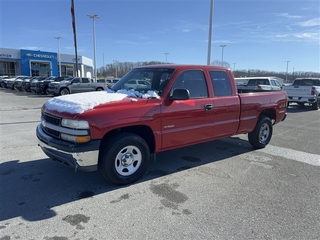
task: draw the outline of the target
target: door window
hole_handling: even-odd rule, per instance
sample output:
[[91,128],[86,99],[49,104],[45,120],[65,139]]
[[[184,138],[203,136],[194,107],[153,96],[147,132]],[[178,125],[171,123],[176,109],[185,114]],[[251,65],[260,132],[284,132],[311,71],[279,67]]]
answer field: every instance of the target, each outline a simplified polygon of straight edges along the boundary
[[189,90],[190,98],[207,98],[208,94],[206,82],[203,72],[200,70],[189,70],[182,72],[178,77],[174,83],[172,89],[185,89]]

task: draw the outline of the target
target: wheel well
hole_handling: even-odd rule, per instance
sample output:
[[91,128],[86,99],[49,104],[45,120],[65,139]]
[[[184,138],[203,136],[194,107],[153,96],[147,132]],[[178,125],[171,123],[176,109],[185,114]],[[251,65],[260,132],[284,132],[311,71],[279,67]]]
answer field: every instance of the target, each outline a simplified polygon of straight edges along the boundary
[[265,116],[270,118],[273,123],[276,119],[276,113],[275,109],[267,109],[263,110],[260,114],[259,117],[261,117]]
[[126,132],[133,133],[140,136],[141,137],[145,140],[149,147],[151,153],[153,153],[155,150],[155,141],[153,133],[150,127],[143,125],[139,125],[135,126],[132,126],[116,129],[113,130],[104,135],[104,136],[101,142],[102,144],[106,142],[107,140],[120,133]]

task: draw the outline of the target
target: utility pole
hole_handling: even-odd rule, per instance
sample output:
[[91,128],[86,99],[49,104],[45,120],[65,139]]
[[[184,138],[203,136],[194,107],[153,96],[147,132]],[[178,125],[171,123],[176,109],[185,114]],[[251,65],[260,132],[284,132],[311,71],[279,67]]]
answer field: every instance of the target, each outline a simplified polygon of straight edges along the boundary
[[212,36],[212,26],[213,12],[213,8],[214,4],[213,0],[211,0],[210,8],[209,25],[209,31],[208,44],[207,61],[207,65],[210,65],[211,53]]
[[166,55],[166,65],[167,63],[167,55],[170,53],[165,52],[167,53],[163,53]]
[[113,61],[115,64],[115,73],[117,79],[118,72],[117,70],[118,64],[118,60],[113,60]]
[[93,39],[94,55],[94,71],[93,73],[95,74],[93,74],[97,82],[97,76],[96,61],[96,40],[95,25],[95,18],[99,18],[100,17],[96,14],[92,15],[86,15],[90,18],[93,19]]
[[286,77],[285,81],[287,84],[288,80],[287,82],[288,69],[288,66],[290,61],[285,61],[287,64],[286,73]]
[[224,51],[224,47],[228,46],[225,44],[219,46],[222,48],[222,55],[221,66],[224,66],[223,59]]

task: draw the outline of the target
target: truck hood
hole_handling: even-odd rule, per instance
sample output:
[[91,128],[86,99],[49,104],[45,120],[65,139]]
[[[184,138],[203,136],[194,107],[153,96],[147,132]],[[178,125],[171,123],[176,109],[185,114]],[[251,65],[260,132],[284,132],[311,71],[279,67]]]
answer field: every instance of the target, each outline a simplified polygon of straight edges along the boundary
[[136,101],[140,98],[148,99],[149,98],[159,98],[156,92],[152,91],[148,91],[145,95],[135,91],[121,90],[114,92],[110,90],[107,91],[89,92],[74,94],[66,95],[53,98],[44,103],[44,108],[51,111],[64,112],[72,114],[80,114],[84,112],[92,109],[97,106],[110,105],[110,103],[129,102]]

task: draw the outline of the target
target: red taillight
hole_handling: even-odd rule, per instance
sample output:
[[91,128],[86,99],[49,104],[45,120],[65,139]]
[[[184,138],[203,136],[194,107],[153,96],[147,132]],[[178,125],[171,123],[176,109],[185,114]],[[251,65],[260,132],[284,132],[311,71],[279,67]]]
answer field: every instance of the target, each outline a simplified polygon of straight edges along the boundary
[[315,95],[315,87],[312,87],[311,91],[311,95]]

